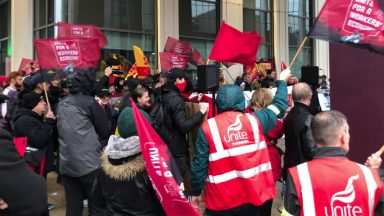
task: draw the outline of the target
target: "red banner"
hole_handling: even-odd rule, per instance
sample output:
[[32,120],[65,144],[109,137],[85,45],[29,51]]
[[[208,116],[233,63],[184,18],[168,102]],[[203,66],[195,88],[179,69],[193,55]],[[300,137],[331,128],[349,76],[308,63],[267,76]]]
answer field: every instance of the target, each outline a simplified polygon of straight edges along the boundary
[[164,70],[169,71],[173,68],[177,68],[183,70],[185,69],[191,57],[187,55],[183,55],[175,53],[164,52],[160,52],[160,60],[161,66]]
[[103,32],[98,28],[94,26],[86,25],[79,25],[69,24],[61,22],[59,22],[58,25],[58,39],[64,38],[68,38],[75,39],[73,38],[86,39],[97,39],[99,44],[100,48],[104,48],[107,43],[107,39]]
[[247,32],[243,33],[232,27],[228,25],[223,21],[209,57],[209,59],[213,60],[239,63],[249,65],[256,63],[256,57],[259,45],[261,43],[262,39],[256,31],[252,32]]
[[138,109],[134,102],[130,98],[131,102],[135,123],[140,141],[143,156],[148,174],[158,197],[165,211],[168,216],[178,216],[183,215],[194,216],[198,216],[199,214],[192,206],[185,197],[179,186],[175,180],[170,168],[171,166],[171,156],[166,145],[157,134],[150,124]]
[[205,65],[205,61],[204,58],[197,49],[193,49],[195,50],[193,51],[191,59],[197,64],[195,65]]
[[74,68],[79,69],[84,69],[91,68],[97,66],[100,58],[100,49],[97,40],[71,39],[63,39],[59,40],[49,39],[36,39],[35,42],[35,48],[38,60],[41,68],[46,69],[64,69],[66,66],[71,64]]
[[190,55],[192,52],[192,47],[190,43],[188,42],[186,42],[180,41],[171,37],[168,37],[167,40],[164,50],[164,52],[171,52],[179,54],[185,54]]
[[328,0],[324,5],[320,13],[319,14],[315,23],[308,35],[310,37],[333,42],[346,44],[360,48],[364,48],[377,53],[384,54],[384,2],[381,0]]

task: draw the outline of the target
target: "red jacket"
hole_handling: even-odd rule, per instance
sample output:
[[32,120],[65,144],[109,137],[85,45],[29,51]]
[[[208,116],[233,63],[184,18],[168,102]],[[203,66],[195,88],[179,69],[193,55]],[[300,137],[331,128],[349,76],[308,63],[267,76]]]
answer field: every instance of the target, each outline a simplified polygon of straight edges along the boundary
[[205,203],[207,208],[211,210],[218,211],[230,209],[248,203],[258,206],[263,204],[266,201],[273,198],[275,194],[275,188],[267,148],[260,124],[255,116],[251,114],[244,114],[232,111],[227,111],[203,123],[202,128],[208,142],[209,148],[209,155],[208,176],[206,184],[205,197]]

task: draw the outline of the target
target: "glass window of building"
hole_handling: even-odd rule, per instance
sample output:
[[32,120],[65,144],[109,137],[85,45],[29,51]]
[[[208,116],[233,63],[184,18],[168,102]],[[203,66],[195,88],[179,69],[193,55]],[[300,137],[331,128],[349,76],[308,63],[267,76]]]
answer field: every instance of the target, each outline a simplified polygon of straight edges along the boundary
[[243,0],[243,32],[255,31],[256,30],[263,39],[263,43],[260,46],[257,55],[258,59],[264,58],[265,59],[272,59],[274,55],[273,54],[273,28],[272,13],[273,11],[272,0]]
[[[310,0],[289,0],[288,5],[288,20],[289,42],[289,56],[291,62],[293,58],[300,45],[309,31],[312,23],[312,5]],[[292,74],[300,79],[301,76],[301,67],[311,65],[313,64],[313,44],[312,39],[308,39],[295,62],[292,67]]]
[[[99,27],[105,34],[109,42],[102,51],[102,58],[105,59],[112,53],[120,54],[124,56],[132,63],[134,63],[134,58],[132,45],[140,46],[147,57],[153,69],[155,67],[157,58],[153,53],[156,53],[155,46],[155,15],[156,7],[155,0],[61,0],[35,0],[35,38],[51,38],[55,36],[55,29],[49,27],[53,27],[55,23],[60,21],[70,23],[92,25]],[[47,31],[40,31],[46,27]]]
[[179,2],[179,24],[180,40],[188,41],[192,43],[192,47],[197,49],[202,55],[206,60],[209,55],[211,50],[218,31],[219,25],[219,1],[213,0],[193,0],[189,1],[183,0]]
[[10,38],[11,30],[10,32],[11,24],[11,19],[10,21],[11,13],[11,1],[9,0],[0,0],[0,75],[5,75],[7,58],[10,58],[11,53],[10,52],[11,47],[10,44]]

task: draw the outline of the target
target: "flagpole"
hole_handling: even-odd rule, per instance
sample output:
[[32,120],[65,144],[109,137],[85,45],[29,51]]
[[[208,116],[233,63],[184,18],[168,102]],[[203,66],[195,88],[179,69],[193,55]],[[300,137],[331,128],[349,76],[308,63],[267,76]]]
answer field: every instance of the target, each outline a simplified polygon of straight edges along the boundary
[[294,57],[289,66],[289,68],[291,68],[299,54],[304,46],[304,45],[308,38],[309,37],[305,36],[301,44]]
[[43,82],[43,86],[46,99],[46,102],[48,107],[48,111],[52,111],[51,108],[51,106],[49,100],[47,91],[46,82]]

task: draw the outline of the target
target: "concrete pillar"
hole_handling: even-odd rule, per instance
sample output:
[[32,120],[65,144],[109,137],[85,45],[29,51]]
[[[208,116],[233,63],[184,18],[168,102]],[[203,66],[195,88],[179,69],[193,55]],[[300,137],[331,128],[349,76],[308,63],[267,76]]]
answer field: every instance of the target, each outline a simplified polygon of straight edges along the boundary
[[[162,52],[166,42],[168,36],[178,39],[179,37],[179,0],[157,0],[157,25],[156,23],[157,29],[157,51]],[[160,62],[159,54],[158,56],[158,62]],[[158,64],[158,68],[160,68],[160,64]]]
[[288,67],[289,61],[289,56],[288,23],[288,1],[274,0],[273,3],[273,14],[274,42],[274,54],[276,66],[276,70],[279,74],[281,68],[280,65],[283,60]]
[[[319,75],[326,75],[329,79],[330,75],[329,56],[329,43],[325,41],[319,40],[314,40],[314,65],[318,66],[320,68]],[[314,1],[314,6],[315,16],[316,18],[319,12],[322,8],[325,2],[325,0],[317,0],[319,1]]]
[[[243,1],[241,0],[221,0],[220,8],[222,17],[221,16],[221,20],[225,20],[227,24],[241,31],[243,30]],[[228,68],[228,71],[234,79],[238,76],[241,76],[243,72],[243,65],[241,64],[237,64]],[[233,83],[234,82],[227,73],[224,72],[225,76],[225,78],[229,83]]]
[[11,57],[11,70],[14,71],[18,70],[22,58],[33,58],[33,0],[12,0],[11,3],[11,50],[12,48]]

